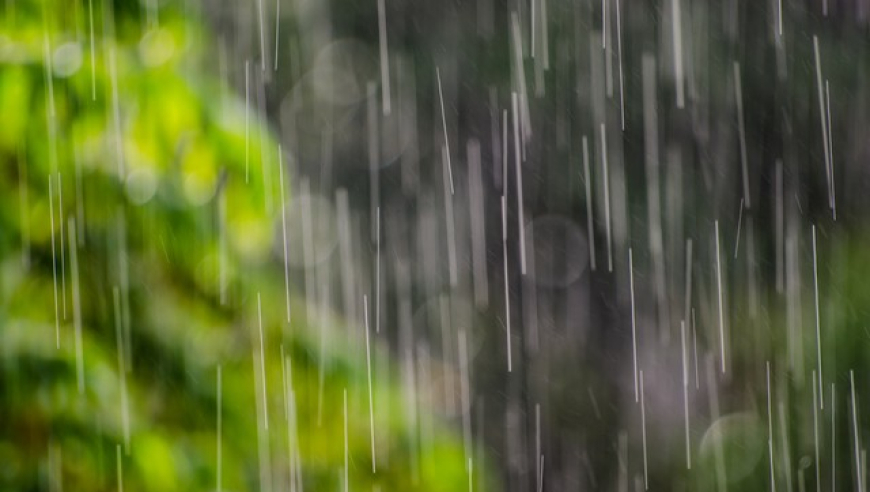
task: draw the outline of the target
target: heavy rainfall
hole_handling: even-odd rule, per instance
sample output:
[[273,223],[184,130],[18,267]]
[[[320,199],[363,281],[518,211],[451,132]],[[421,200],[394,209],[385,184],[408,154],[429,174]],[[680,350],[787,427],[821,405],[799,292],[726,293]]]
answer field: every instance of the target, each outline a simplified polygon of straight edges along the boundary
[[0,20],[0,491],[597,491],[869,491],[867,453],[870,423],[870,96],[870,0],[2,0]]

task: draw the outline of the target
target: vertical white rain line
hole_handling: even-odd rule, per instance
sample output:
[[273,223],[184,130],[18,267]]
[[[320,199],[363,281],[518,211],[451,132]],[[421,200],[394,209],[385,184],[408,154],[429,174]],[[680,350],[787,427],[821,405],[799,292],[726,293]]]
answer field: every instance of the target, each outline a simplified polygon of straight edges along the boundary
[[833,210],[833,197],[831,194],[833,178],[831,174],[831,167],[828,134],[826,115],[825,100],[822,79],[822,74],[818,38],[815,34],[813,37],[814,53],[816,72],[817,92],[818,96],[819,112],[823,142],[823,146],[825,161],[825,167],[828,190],[829,206]]
[[[604,42],[602,47],[602,51],[601,55],[604,63],[605,99],[611,99],[613,96],[613,57],[614,50],[612,42],[608,43]],[[602,34],[606,42],[612,36],[612,32],[607,29],[609,26],[612,16],[608,8],[603,13],[603,25]],[[602,4],[606,7],[612,0],[602,0]]]
[[826,118],[829,148],[828,149],[829,155],[828,159],[831,177],[830,186],[830,197],[831,195],[830,205],[832,212],[832,217],[836,222],[836,197],[834,168],[832,128],[831,122],[830,93],[828,80],[826,78],[825,83],[826,109]]
[[686,253],[685,276],[685,300],[683,321],[689,322],[691,313],[692,290],[693,270],[693,243],[691,238],[686,239]]
[[594,228],[592,202],[593,204],[592,193],[592,185],[590,173],[588,143],[587,136],[582,136],[583,166],[584,180],[586,199],[587,225],[590,263],[592,272],[596,270],[596,260]]
[[446,116],[444,104],[443,92],[440,71],[440,67],[436,67],[436,72],[442,120],[442,127],[447,158],[447,170],[449,175],[450,191],[452,196],[454,193],[454,187],[452,167],[452,163],[450,153],[450,148],[446,122]]
[[633,255],[632,248],[629,246],[629,260],[630,282],[631,317],[632,335],[632,345],[633,363],[634,379],[635,401],[637,403],[639,398],[638,383],[637,345],[636,319],[634,285],[633,266]]
[[860,446],[858,426],[857,415],[857,400],[854,376],[854,370],[850,370],[851,399],[852,401],[852,416],[855,462],[855,467],[859,492],[864,492],[860,452]]
[[749,183],[747,150],[742,89],[740,63],[734,60],[733,69],[735,88],[735,96],[737,109],[738,131],[742,172],[743,192],[743,196],[746,208],[751,210],[750,190]]
[[120,377],[121,415],[125,453],[129,455],[130,449],[130,428],[127,383],[127,373],[125,359],[124,361],[125,348],[123,344],[121,314],[120,290],[116,285],[113,289],[113,297],[114,317],[116,340],[116,346],[118,358],[118,368]]
[[648,469],[647,446],[646,420],[645,415],[644,381],[644,375],[643,370],[639,370],[640,384],[640,393],[641,413],[643,456],[644,478],[644,484],[645,490],[648,490]]
[[264,425],[264,430],[268,431],[269,427],[267,401],[267,389],[265,367],[265,362],[264,335],[262,319],[261,295],[258,291],[257,298],[258,322],[259,332],[260,358],[260,371],[261,375],[263,392],[262,395]]
[[85,388],[84,360],[83,347],[82,322],[81,303],[80,299],[79,270],[77,249],[75,219],[70,217],[67,229],[69,236],[69,242],[71,262],[71,270],[73,286],[72,290],[73,300],[73,312],[75,332],[75,339],[76,359],[78,390],[80,394],[84,394]]
[[[816,229],[814,224],[812,226],[813,270],[814,291],[816,335],[817,355],[818,387],[819,393],[823,395],[822,357],[820,327],[819,293],[818,284],[817,255],[817,250]],[[824,409],[824,403],[820,400],[820,408]],[[812,383],[816,386],[816,380]]]
[[623,57],[622,49],[621,28],[620,0],[614,0],[616,5],[617,27],[618,66],[620,106],[621,130],[625,131],[625,111],[624,88]]
[[831,403],[830,407],[831,417],[831,457],[832,459],[831,464],[832,468],[831,475],[832,485],[831,492],[836,492],[836,469],[837,471],[836,462],[836,392],[835,383],[831,383]]
[[741,230],[743,213],[744,207],[744,200],[745,199],[741,198],[739,209],[738,222],[735,242],[734,255],[734,259],[737,259],[738,255]]
[[816,374],[814,370],[813,373],[813,378],[814,382],[813,387],[813,400],[812,404],[813,408],[813,424],[814,446],[815,465],[816,491],[821,492],[821,472],[820,463],[819,440],[818,417],[818,403],[817,401],[820,397],[818,389],[815,383]]
[[683,109],[685,105],[685,89],[684,76],[683,57],[682,36],[681,9],[680,0],[671,0],[672,14],[673,49],[674,55],[674,73],[676,88],[676,102],[677,108]]
[[502,178],[503,182],[502,185],[502,195],[507,196],[508,180],[508,121],[507,110],[503,110],[502,115]]
[[699,379],[698,356],[697,345],[697,338],[695,318],[695,311],[692,307],[691,314],[692,340],[693,346],[693,356],[695,379],[695,389],[697,390],[700,388]]
[[514,137],[516,178],[517,198],[517,213],[519,229],[521,274],[524,276],[527,272],[525,234],[525,228],[523,190],[520,157],[519,119],[518,96],[516,92],[512,92],[512,99],[513,121]]
[[715,231],[716,268],[717,286],[718,310],[718,318],[720,338],[720,346],[721,368],[722,373],[726,373],[726,344],[724,316],[723,291],[722,284],[721,261],[720,246],[719,223],[717,219],[714,223]]
[[389,72],[389,63],[385,11],[385,0],[377,0],[379,38],[380,69],[382,90],[382,110],[384,115],[389,115],[391,112],[391,102]]
[[48,179],[49,195],[50,217],[52,256],[52,265],[54,293],[54,303],[56,334],[56,348],[59,349],[60,345],[59,313],[57,275],[57,260],[55,234],[55,229],[53,199],[53,192],[51,175],[50,173]]
[[691,470],[691,454],[689,414],[688,391],[688,371],[687,348],[685,320],[681,320],[680,324],[681,330],[681,346],[682,366],[683,388],[684,410],[684,422],[686,457],[687,470]]
[[287,224],[286,213],[287,205],[285,195],[284,175],[283,154],[280,142],[278,148],[279,172],[279,184],[281,196],[281,212],[282,226],[283,248],[284,271],[285,291],[285,299],[287,320],[288,324],[291,320],[291,306],[290,297],[289,274],[288,247]]
[[371,446],[372,474],[376,473],[376,460],[375,437],[375,429],[374,422],[372,381],[371,368],[370,332],[369,319],[368,298],[365,294],[363,297],[365,330],[367,378],[368,386],[369,409],[370,419],[370,436]]
[[504,286],[505,304],[506,337],[507,363],[507,368],[508,372],[512,372],[511,327],[511,316],[509,286],[508,266],[507,245],[507,213],[506,198],[503,194],[501,198],[502,226],[502,241]]
[[541,435],[540,412],[540,403],[535,403],[535,445],[536,467],[536,472],[537,482],[540,483],[542,479],[542,471],[540,457],[542,456],[541,449]]
[[217,476],[217,492],[222,492],[222,370],[221,365],[217,365],[217,396],[216,400],[217,422],[217,431],[216,454],[217,466],[216,470]]
[[612,234],[609,183],[609,175],[607,155],[606,132],[604,123],[600,123],[601,137],[601,150],[603,174],[603,179],[605,210],[606,232],[606,238],[608,257],[608,271],[612,273],[613,267]]
[[772,411],[771,383],[770,382],[770,362],[766,360],[766,382],[768,425],[768,445],[769,461],[771,492],[776,492],[776,487],[774,457]]

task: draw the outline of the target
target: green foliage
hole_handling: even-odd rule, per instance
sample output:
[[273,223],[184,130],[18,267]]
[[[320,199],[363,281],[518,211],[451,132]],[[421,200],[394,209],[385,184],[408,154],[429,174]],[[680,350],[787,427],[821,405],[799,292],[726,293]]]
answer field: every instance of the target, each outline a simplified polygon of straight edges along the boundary
[[[115,452],[119,450],[125,490],[203,490],[216,488],[218,407],[221,415],[222,487],[226,490],[283,489],[292,476],[308,490],[339,490],[344,472],[344,400],[346,391],[350,490],[460,490],[468,481],[461,444],[452,434],[438,430],[422,455],[416,426],[421,425],[406,409],[417,399],[379,368],[373,384],[378,466],[372,473],[366,368],[361,335],[293,296],[291,324],[286,322],[283,278],[273,255],[281,198],[278,147],[263,122],[225,87],[195,69],[209,35],[168,6],[160,8],[159,26],[139,19],[139,5],[75,2],[14,2],[0,18],[0,104],[5,109],[0,138],[0,421],[0,490],[42,490],[58,479],[67,490],[108,490],[117,487]],[[261,369],[266,381],[265,409],[258,387]],[[376,346],[373,357],[387,365],[386,349]],[[260,368],[260,314],[266,358]],[[217,366],[223,375],[220,399],[217,390]],[[129,417],[129,447],[125,441],[125,414]],[[421,408],[419,420],[433,419]]]

